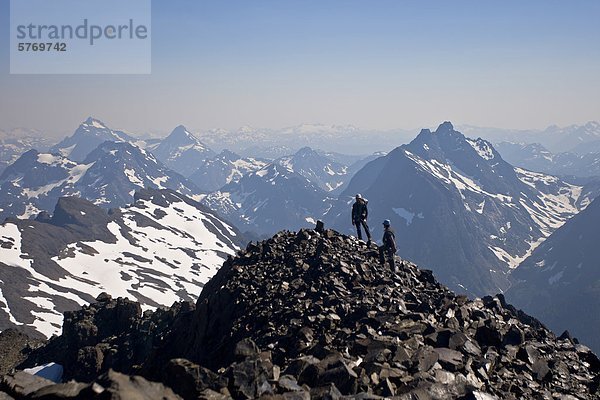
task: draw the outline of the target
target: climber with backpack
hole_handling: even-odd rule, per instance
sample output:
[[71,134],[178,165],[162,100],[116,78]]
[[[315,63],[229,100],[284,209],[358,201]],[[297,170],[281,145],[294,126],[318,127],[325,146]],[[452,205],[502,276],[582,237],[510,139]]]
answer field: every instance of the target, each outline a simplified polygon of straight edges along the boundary
[[367,242],[367,246],[370,246],[371,242],[371,236],[369,228],[367,224],[368,210],[367,206],[368,200],[364,199],[360,193],[355,196],[356,200],[352,207],[352,224],[356,226],[358,240],[362,240],[361,225],[365,232],[368,240]]
[[383,243],[381,247],[379,247],[379,252],[380,262],[382,266],[385,265],[386,259],[387,258],[391,269],[395,272],[397,272],[394,257],[397,250],[395,239],[395,234],[391,227],[390,221],[386,219],[383,223],[384,229],[383,239],[382,241]]

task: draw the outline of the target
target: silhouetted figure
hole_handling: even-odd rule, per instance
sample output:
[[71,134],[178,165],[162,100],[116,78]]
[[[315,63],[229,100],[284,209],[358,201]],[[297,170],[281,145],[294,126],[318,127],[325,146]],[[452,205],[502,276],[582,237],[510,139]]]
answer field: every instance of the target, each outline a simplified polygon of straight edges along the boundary
[[320,233],[324,233],[324,222],[320,220],[319,219],[316,223],[316,227],[315,230]]
[[368,210],[367,205],[368,201],[363,198],[361,194],[356,194],[356,200],[352,207],[352,224],[356,226],[358,240],[362,240],[361,225],[364,229],[368,240],[366,245],[370,245],[371,241],[371,236],[369,228],[367,224]]
[[397,250],[394,231],[391,228],[389,219],[383,222],[384,230],[383,239],[382,241],[383,243],[379,250],[380,261],[382,265],[385,265],[386,258],[387,258],[391,269],[395,272],[398,272],[395,265],[394,256]]

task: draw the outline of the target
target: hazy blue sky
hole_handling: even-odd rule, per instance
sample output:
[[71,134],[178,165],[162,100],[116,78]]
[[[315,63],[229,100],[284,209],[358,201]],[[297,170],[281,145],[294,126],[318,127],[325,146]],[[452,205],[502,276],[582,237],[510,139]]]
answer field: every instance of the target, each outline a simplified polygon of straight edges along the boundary
[[600,118],[600,0],[422,1],[326,1],[245,1],[153,0],[152,43],[152,74],[147,76],[29,76],[9,75],[8,40],[9,0],[0,0],[0,48],[0,128],[22,126],[70,134],[85,117],[92,114],[114,127],[137,131],[166,131],[180,123],[196,129],[219,127],[232,128],[247,124],[262,127],[279,127],[303,123],[353,124],[365,128],[381,128],[434,126],[442,120],[488,126],[523,128],[542,127],[551,124],[567,125]]

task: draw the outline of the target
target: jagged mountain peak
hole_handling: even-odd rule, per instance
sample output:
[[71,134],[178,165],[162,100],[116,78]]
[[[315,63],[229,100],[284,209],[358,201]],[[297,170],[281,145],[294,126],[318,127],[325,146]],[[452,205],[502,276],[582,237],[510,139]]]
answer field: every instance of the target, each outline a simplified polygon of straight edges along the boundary
[[91,116],[90,116],[80,125],[87,126],[92,126],[100,129],[104,128],[108,129],[105,123]]
[[423,129],[415,139],[403,147],[410,151],[426,159],[436,159],[442,162],[449,160],[459,165],[463,164],[466,160],[473,163],[482,162],[479,158],[489,161],[495,158],[494,163],[501,162],[501,157],[495,150],[491,143],[481,138],[474,139],[468,138],[460,132],[456,130],[450,122],[447,121],[443,123],[433,132],[428,129]]
[[132,142],[135,140],[123,131],[114,130],[108,127],[101,121],[92,117],[88,117],[83,123],[81,123],[72,136],[68,137],[50,149],[51,153],[58,153],[75,161],[82,162],[86,157],[92,151],[99,145],[106,141],[125,142]]
[[437,134],[441,134],[447,132],[451,132],[455,131],[454,128],[453,124],[449,121],[445,121],[439,125],[435,132]]
[[179,125],[164,139],[160,143],[152,152],[158,159],[170,168],[186,177],[190,176],[201,166],[203,162],[215,156],[216,154],[182,125]]
[[167,140],[185,140],[189,142],[198,142],[198,139],[183,125],[178,125],[178,126],[173,129],[173,130],[167,138]]

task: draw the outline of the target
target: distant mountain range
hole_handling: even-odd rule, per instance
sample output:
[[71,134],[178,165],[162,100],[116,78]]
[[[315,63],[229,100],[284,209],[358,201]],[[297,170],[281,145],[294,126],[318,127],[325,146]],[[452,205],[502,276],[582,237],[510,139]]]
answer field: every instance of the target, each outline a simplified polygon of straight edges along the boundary
[[381,221],[390,219],[396,232],[400,254],[414,262],[430,266],[441,280],[456,290],[476,295],[500,292],[510,287],[510,272],[540,243],[567,220],[586,206],[596,196],[597,188],[572,185],[554,177],[514,167],[505,161],[488,141],[466,138],[447,122],[434,131],[424,130],[409,144],[395,149],[387,155],[370,162],[356,174],[325,217],[328,224],[341,231],[351,233],[350,205],[356,193],[360,193],[369,200],[371,225],[376,237],[381,237]]
[[347,166],[333,160],[317,152],[309,147],[304,147],[299,150],[293,155],[279,158],[274,162],[303,176],[327,192],[333,192],[340,188],[347,180],[349,172]]
[[517,306],[534,315],[558,333],[568,329],[571,334],[593,348],[595,352],[600,352],[600,313],[600,270],[599,266],[600,254],[599,240],[600,236],[600,201],[594,200],[587,208],[568,221],[535,250],[513,273],[516,282],[507,293],[507,298]]
[[[531,170],[566,175],[576,170],[595,175],[593,155],[553,154],[540,145],[524,146],[502,143],[499,152],[488,140],[467,138],[448,123],[441,124],[435,131],[423,130],[414,140],[389,152],[365,156],[343,154],[345,142],[364,143],[369,139],[372,143],[360,151],[403,140],[404,136],[387,133],[383,136],[348,126],[307,125],[276,131],[245,128],[231,132],[221,131],[198,135],[181,126],[176,127],[169,136],[159,142],[144,140],[111,128],[94,118],[87,118],[74,133],[46,153],[30,150],[0,173],[0,218],[11,216],[34,217],[41,211],[51,212],[60,197],[77,196],[107,208],[122,207],[132,202],[135,192],[144,188],[171,189],[201,202],[251,235],[266,236],[283,229],[297,229],[313,225],[319,218],[342,232],[353,233],[349,215],[353,196],[359,192],[369,199],[370,221],[376,239],[381,238],[381,220],[390,219],[396,229],[400,254],[434,270],[440,279],[458,291],[479,295],[506,290],[511,284],[511,271],[562,224],[587,206],[600,190],[600,182],[593,179],[564,179]],[[557,133],[563,147],[568,143],[594,143],[596,123],[589,123],[580,127],[552,128],[529,135],[541,138]],[[220,149],[225,145],[284,154],[271,160]],[[300,143],[322,143],[325,148],[297,147]],[[326,144],[336,140],[341,144],[338,149]]]
[[206,205],[231,221],[243,231],[250,231],[264,236],[281,229],[294,229],[314,225],[315,221],[325,213],[329,205],[327,201],[327,193],[317,185],[288,166],[274,162],[255,172],[250,173],[244,176],[237,182],[231,182],[219,190],[206,196],[202,201]]
[[[382,155],[377,154],[364,159],[320,152],[305,146],[292,155],[279,158],[259,170],[247,174],[204,197],[202,202],[234,222],[242,229],[263,235],[267,235],[282,229],[296,229],[313,224],[323,216],[339,193],[344,189],[354,174],[368,162]],[[353,163],[345,166],[344,161]]]
[[213,158],[204,161],[199,168],[195,170],[189,178],[193,183],[203,191],[208,192],[216,191],[225,185],[233,182],[237,182],[245,175],[263,168],[268,163],[266,160],[247,157],[242,157],[228,150],[224,150]]
[[539,143],[527,144],[507,142],[502,142],[496,145],[497,149],[507,161],[514,165],[520,166],[527,169],[556,175],[582,177],[600,177],[600,151],[580,154],[569,152],[552,153]]
[[413,135],[412,131],[400,129],[382,130],[363,129],[348,125],[303,124],[301,125],[279,129],[271,129],[255,128],[247,126],[234,130],[216,129],[201,132],[200,138],[213,149],[229,149],[245,156],[267,158],[274,159],[292,154],[304,147],[308,147],[325,151],[343,153],[363,156],[379,151],[386,151],[409,141]]
[[129,143],[123,142],[105,142],[88,154],[83,162],[79,163],[57,154],[39,153],[33,149],[23,155],[0,175],[0,218],[15,216],[26,218],[37,215],[39,211],[51,211],[59,198],[65,196],[78,196],[105,207],[118,207],[130,203],[136,190],[147,188],[173,189],[185,195],[192,196],[198,194],[199,190],[189,181],[180,175],[168,169],[151,154]]
[[10,219],[0,226],[0,331],[12,327],[18,327],[30,334],[47,337],[60,332],[64,311],[77,309],[82,305],[92,301],[102,292],[135,299],[146,309],[161,306],[169,306],[182,299],[194,300],[208,279],[214,275],[225,259],[243,245],[243,241],[236,229],[202,205],[178,193],[168,190],[142,190],[137,192],[134,204],[107,212],[88,201],[73,197],[60,198],[52,215],[42,215],[36,221]]
[[591,121],[581,125],[576,124],[564,127],[553,125],[541,130],[524,130],[510,129],[488,128],[465,125],[458,127],[462,132],[469,136],[480,136],[494,143],[506,142],[530,144],[537,143],[554,153],[565,152],[572,152],[578,154],[595,153],[600,152],[600,122],[595,121]]

